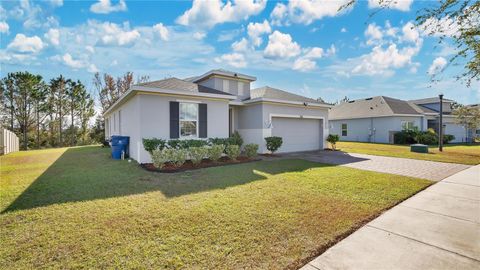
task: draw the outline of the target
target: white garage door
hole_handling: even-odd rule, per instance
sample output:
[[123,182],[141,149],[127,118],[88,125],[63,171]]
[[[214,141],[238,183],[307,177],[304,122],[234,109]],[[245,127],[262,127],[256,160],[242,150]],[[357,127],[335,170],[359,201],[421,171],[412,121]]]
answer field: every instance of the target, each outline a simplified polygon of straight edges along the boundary
[[321,120],[317,119],[284,118],[274,117],[272,120],[272,136],[278,136],[283,138],[283,143],[278,152],[289,152],[302,151],[317,150],[321,148]]

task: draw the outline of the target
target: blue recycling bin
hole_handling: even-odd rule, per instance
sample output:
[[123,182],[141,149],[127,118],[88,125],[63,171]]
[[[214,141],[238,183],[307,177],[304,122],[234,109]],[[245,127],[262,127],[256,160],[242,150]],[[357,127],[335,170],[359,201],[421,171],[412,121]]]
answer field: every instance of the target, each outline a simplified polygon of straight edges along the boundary
[[118,136],[116,135],[111,137],[112,154],[112,158],[115,159],[121,159],[122,157],[122,153],[124,154],[124,158],[127,158],[129,155],[129,137],[127,136]]

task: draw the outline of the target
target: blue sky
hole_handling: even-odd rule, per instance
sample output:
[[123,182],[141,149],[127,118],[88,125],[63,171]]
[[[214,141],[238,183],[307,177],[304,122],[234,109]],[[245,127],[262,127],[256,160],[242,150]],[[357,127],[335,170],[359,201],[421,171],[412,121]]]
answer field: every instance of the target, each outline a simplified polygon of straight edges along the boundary
[[[267,85],[314,98],[321,97],[325,100],[332,102],[347,96],[352,99],[381,95],[404,99],[431,97],[443,92],[445,96],[463,103],[478,103],[480,99],[480,86],[477,81],[469,88],[452,77],[462,71],[460,66],[449,66],[448,60],[456,49],[447,42],[439,46],[436,37],[427,35],[429,30],[412,25],[418,10],[436,2],[404,0],[394,1],[390,8],[369,16],[376,11],[376,0],[360,1],[353,7],[340,13],[336,12],[343,1],[320,0],[284,1],[241,0],[228,2],[218,0],[198,1],[52,1],[2,1],[0,12],[0,56],[2,77],[8,72],[27,70],[41,75],[47,80],[60,74],[83,81],[90,89],[94,72],[106,72],[116,76],[131,71],[138,75],[148,75],[153,80],[172,76],[182,78],[201,74],[213,68],[222,68],[256,76],[255,87]],[[438,82],[431,83],[432,74]]]

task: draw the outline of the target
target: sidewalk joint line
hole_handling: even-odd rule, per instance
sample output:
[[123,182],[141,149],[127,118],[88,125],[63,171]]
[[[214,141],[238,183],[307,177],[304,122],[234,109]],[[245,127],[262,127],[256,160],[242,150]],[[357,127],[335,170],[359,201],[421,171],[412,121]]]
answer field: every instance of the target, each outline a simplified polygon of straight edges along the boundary
[[398,205],[407,208],[408,208],[420,211],[427,212],[433,214],[442,216],[455,219],[472,223],[479,225],[480,225],[480,223],[473,221],[465,219],[452,216],[451,216],[444,214],[432,211],[419,208],[403,205]]
[[476,185],[461,183],[452,182],[448,181],[444,181],[442,180],[441,182],[454,184],[461,185],[471,186],[476,187],[480,187],[479,185]]
[[403,235],[398,233],[392,232],[388,230],[380,228],[368,224],[364,226],[367,226],[376,229],[402,237],[419,243],[429,246],[449,252],[465,258],[470,259],[477,262],[480,262],[480,260],[470,257],[466,255],[461,254],[455,251],[448,250],[448,249],[437,246],[432,244],[426,243],[422,241]]
[[[430,192],[428,193],[433,193],[433,194],[446,196],[454,198],[469,200],[473,201],[478,202],[480,201],[480,197],[479,199],[475,199],[459,196],[449,194],[445,193],[438,192],[429,190],[429,189],[424,190]],[[480,191],[479,194],[480,196]]]

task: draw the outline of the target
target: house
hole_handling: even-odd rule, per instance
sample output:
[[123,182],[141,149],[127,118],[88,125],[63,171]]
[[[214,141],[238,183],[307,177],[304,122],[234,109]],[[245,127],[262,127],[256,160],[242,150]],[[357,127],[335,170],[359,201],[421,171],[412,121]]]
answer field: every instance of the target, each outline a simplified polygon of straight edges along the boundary
[[[369,98],[354,100],[342,103],[331,109],[329,117],[330,121],[330,134],[339,134],[340,140],[349,141],[369,142],[382,143],[393,143],[393,134],[399,131],[416,127],[423,132],[432,127],[438,134],[439,122],[439,116],[440,102],[439,97],[406,101],[384,96],[377,96]],[[452,114],[451,104],[455,101],[447,99],[443,99],[443,116],[444,134],[450,134],[455,136],[454,142],[465,142],[469,136],[464,127],[455,123],[455,118]]]
[[328,112],[331,105],[312,99],[267,86],[251,90],[251,83],[255,81],[256,77],[220,69],[209,71],[202,75],[183,79],[171,78],[134,85],[113,104],[105,113],[105,136],[121,135],[130,137],[129,153],[131,157],[141,163],[150,162],[150,154],[143,149],[142,138],[183,139],[227,138],[235,131],[239,132],[245,143],[255,143],[259,145],[259,152],[267,152],[264,138],[270,136],[279,136],[283,138],[283,144],[278,152],[288,152],[323,149],[328,135]]

